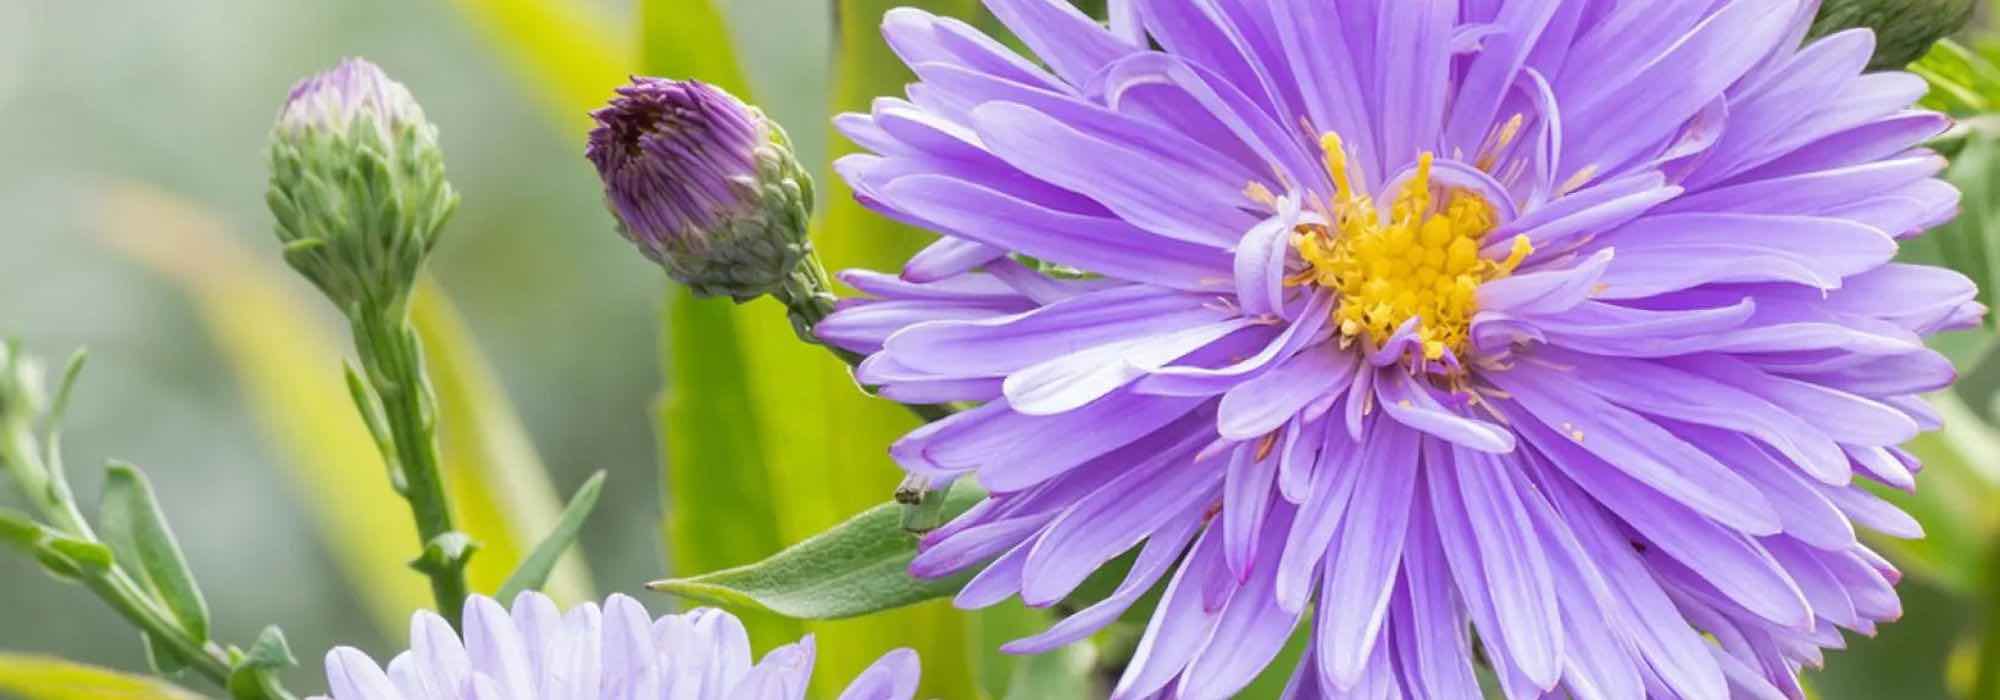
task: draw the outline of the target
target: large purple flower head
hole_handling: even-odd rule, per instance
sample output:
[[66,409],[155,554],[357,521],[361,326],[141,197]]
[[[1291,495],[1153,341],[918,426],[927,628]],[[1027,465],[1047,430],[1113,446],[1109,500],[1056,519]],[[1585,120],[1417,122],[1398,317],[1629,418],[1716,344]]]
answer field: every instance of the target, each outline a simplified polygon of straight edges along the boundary
[[[804,700],[815,654],[812,637],[771,651],[754,664],[746,631],[738,619],[722,610],[704,609],[653,619],[635,599],[613,594],[602,608],[588,603],[562,613],[548,597],[530,592],[517,597],[510,612],[492,599],[477,595],[466,600],[463,639],[438,615],[424,610],[412,618],[409,649],[388,664],[386,672],[363,652],[343,646],[328,653],[325,664],[333,700]],[[840,700],[910,700],[918,688],[919,662],[915,653],[907,649],[890,652],[861,674],[842,695]]]
[[1938,421],[1918,394],[1947,386],[1954,370],[1921,339],[1980,317],[1972,283],[1951,271],[1891,262],[1898,240],[1952,217],[1959,193],[1934,177],[1944,160],[1918,147],[1947,121],[1910,108],[1926,85],[1905,73],[1864,74],[1874,39],[1860,30],[1801,45],[1816,3],[1800,0],[1113,0],[1108,29],[1057,0],[988,0],[987,5],[1039,57],[1031,62],[960,22],[906,9],[888,15],[885,35],[921,81],[839,124],[871,152],[837,164],[866,205],[945,236],[893,276],[855,272],[846,281],[872,296],[825,321],[822,337],[868,356],[857,375],[897,400],[981,404],[910,434],[891,449],[905,469],[941,480],[974,475],[993,495],[927,539],[913,571],[925,577],[978,568],[957,603],[1054,605],[1113,557],[1138,549],[1118,591],[1009,650],[1037,653],[1090,635],[1162,580],[1165,592],[1113,697],[1226,698],[1259,674],[1314,608],[1291,696],[1475,698],[1475,642],[1511,698],[1799,697],[1795,673],[1842,639],[1899,616],[1895,569],[1856,539],[1855,524],[1897,536],[1920,536],[1916,522],[1862,488],[1864,481],[1911,489],[1917,462],[1896,447]]
[[806,237],[812,201],[812,182],[796,160],[784,131],[760,111],[717,87],[699,82],[635,76],[607,106],[591,113],[598,126],[589,134],[586,155],[603,179],[607,202],[623,234],[678,281],[702,295],[726,295],[745,300],[766,294],[781,284],[810,249]]

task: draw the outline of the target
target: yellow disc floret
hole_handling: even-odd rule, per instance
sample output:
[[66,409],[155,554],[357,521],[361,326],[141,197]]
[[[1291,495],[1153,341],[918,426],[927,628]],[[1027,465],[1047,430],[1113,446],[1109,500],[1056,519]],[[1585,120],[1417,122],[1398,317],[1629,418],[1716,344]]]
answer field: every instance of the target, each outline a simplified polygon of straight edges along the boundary
[[1417,331],[1424,360],[1439,360],[1448,351],[1463,358],[1479,285],[1511,274],[1532,251],[1526,236],[1517,236],[1507,259],[1495,262],[1480,255],[1484,237],[1497,226],[1494,207],[1473,190],[1453,188],[1434,193],[1432,180],[1433,154],[1423,153],[1413,176],[1399,189],[1387,215],[1380,214],[1368,196],[1352,189],[1347,173],[1346,154],[1337,135],[1327,134],[1322,140],[1328,170],[1336,186],[1335,200],[1325,204],[1327,223],[1301,225],[1292,242],[1309,268],[1290,278],[1293,284],[1313,284],[1336,291],[1339,302],[1333,318],[1345,340],[1365,339],[1374,344],[1384,343],[1411,318],[1419,319]]

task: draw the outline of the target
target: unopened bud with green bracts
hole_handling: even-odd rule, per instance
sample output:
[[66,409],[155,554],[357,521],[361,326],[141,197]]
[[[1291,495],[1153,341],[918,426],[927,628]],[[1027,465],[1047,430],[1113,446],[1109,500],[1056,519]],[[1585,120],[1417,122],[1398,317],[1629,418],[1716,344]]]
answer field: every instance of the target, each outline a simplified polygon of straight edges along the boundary
[[303,80],[294,87],[273,128],[269,153],[271,177],[267,201],[277,221],[276,233],[286,246],[285,259],[349,314],[360,304],[390,309],[404,302],[423,260],[436,243],[440,229],[455,209],[459,198],[447,180],[437,133],[407,89],[365,60],[350,57],[329,71]]
[[784,130],[758,110],[716,87],[699,82],[634,77],[607,106],[592,113],[597,125],[589,136],[586,153],[603,179],[608,207],[618,221],[620,231],[677,281],[687,285],[699,296],[729,296],[741,302],[778,291],[811,252],[807,234],[813,203],[812,181],[796,159]]

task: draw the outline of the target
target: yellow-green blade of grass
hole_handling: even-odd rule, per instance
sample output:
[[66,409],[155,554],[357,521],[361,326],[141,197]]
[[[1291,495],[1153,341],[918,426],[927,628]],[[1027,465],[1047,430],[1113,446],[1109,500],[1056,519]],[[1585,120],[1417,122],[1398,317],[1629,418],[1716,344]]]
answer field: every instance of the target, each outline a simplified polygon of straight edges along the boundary
[[588,126],[587,112],[601,105],[614,87],[625,81],[634,66],[635,46],[632,35],[614,30],[615,25],[591,3],[568,0],[452,0],[452,5],[509,60],[514,69],[531,79],[556,122],[566,133],[581,134]]
[[[699,300],[677,285],[666,296],[662,342],[665,387],[657,415],[663,462],[663,537],[674,574],[690,575],[748,564],[789,544],[780,530],[765,448],[771,441],[757,417],[761,406],[751,392],[750,375],[757,367],[745,354],[739,321],[750,311],[721,300]],[[705,0],[643,0],[638,6],[642,51],[641,64],[647,73],[678,78],[699,78],[748,99],[752,98],[720,11]],[[738,610],[756,646],[761,650],[792,642],[805,632],[804,624],[771,613]]]
[[0,653],[0,696],[22,700],[200,700],[203,696],[158,679],[119,672],[42,655]]
[[[755,315],[745,327],[747,348],[757,370],[753,377],[767,431],[800,437],[768,443],[787,540],[800,541],[886,499],[902,475],[886,455],[888,445],[918,424],[902,407],[860,393],[845,366],[823,350],[797,342],[775,304],[763,302],[750,306]],[[925,654],[924,696],[981,698],[974,660],[965,651],[973,633],[965,612],[953,609],[947,601],[937,601],[867,618],[814,624],[810,627],[823,638],[820,663],[834,672],[820,675],[820,693],[830,697],[839,680],[864,667],[888,647],[910,646]],[[975,0],[836,0],[831,112],[862,110],[877,96],[899,94],[912,75],[892,54],[878,33],[882,15],[893,6],[914,5],[939,14],[971,18],[977,7]],[[814,239],[829,268],[893,269],[931,238],[928,234],[904,227],[861,209],[839,178],[826,178],[819,186],[823,216]],[[836,133],[830,141],[835,158],[855,148]],[[796,128],[829,128],[824,124]]]
[[[102,239],[177,283],[189,295],[219,352],[235,374],[253,412],[297,488],[296,500],[312,516],[344,575],[368,602],[371,617],[391,635],[405,628],[410,610],[433,607],[423,580],[406,566],[415,553],[416,536],[405,504],[389,487],[385,468],[341,381],[341,350],[349,345],[331,315],[311,311],[326,305],[301,284],[292,283],[276,255],[261,258],[232,239],[214,217],[196,205],[142,184],[108,187],[99,200]],[[443,461],[460,528],[482,544],[473,561],[473,587],[482,593],[496,590],[533,543],[552,526],[562,507],[484,359],[437,291],[426,283],[413,316],[430,357],[443,431]],[[573,599],[592,596],[580,560],[551,583],[559,595]]]

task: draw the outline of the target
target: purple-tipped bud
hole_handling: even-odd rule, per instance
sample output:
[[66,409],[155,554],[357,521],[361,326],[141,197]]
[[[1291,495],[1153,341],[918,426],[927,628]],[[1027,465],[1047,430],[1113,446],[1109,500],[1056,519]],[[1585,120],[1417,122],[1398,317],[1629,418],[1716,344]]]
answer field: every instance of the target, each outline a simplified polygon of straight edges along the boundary
[[405,86],[391,79],[377,66],[361,58],[347,58],[328,71],[303,79],[294,85],[280,114],[276,128],[281,132],[296,134],[315,129],[346,133],[358,119],[366,116],[385,138],[391,136],[395,125],[424,123],[424,113]]
[[598,126],[590,133],[586,153],[604,181],[607,204],[625,236],[674,278],[704,296],[724,294],[743,301],[776,291],[810,250],[806,231],[812,205],[812,182],[797,162],[784,131],[761,112],[716,87],[699,82],[634,77],[607,106],[591,113]]
[[293,87],[272,131],[270,155],[271,179],[267,200],[289,263],[323,290],[345,312],[363,306],[390,308],[401,303],[442,227],[459,200],[447,180],[436,131],[407,89],[368,61],[350,57],[329,71],[304,79]]

